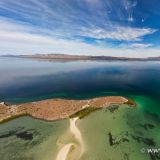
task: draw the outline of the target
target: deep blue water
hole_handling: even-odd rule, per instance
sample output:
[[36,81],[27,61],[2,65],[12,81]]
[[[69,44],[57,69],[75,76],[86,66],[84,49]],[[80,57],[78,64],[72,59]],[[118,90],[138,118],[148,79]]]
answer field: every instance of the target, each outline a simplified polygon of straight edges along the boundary
[[153,110],[157,110],[160,111],[159,107],[160,101],[159,99],[160,95],[160,62],[151,62],[121,61],[86,61],[64,62],[53,62],[33,60],[29,59],[11,58],[0,58],[0,101],[4,101],[12,103],[17,103],[21,102],[32,101],[41,99],[58,97],[67,98],[73,98],[78,99],[98,96],[105,95],[122,95],[130,97],[134,97],[138,96],[151,98],[154,102]]

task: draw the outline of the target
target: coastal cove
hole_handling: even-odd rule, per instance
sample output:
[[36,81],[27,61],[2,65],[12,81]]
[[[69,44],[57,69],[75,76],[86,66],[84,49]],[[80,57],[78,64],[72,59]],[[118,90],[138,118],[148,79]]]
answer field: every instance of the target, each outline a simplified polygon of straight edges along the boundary
[[[0,102],[7,102],[7,105],[17,105],[51,99],[84,100],[100,97],[109,96],[122,96],[131,99],[137,104],[136,107],[130,107],[126,104],[117,105],[115,109],[108,107],[95,111],[81,119],[67,119],[52,121],[45,121],[27,116],[20,117],[4,123],[0,124],[0,154],[3,160],[56,160],[60,152],[67,149],[71,160],[81,150],[81,146],[84,146],[84,151],[78,160],[94,160],[98,159],[103,160],[115,159],[132,160],[152,160],[154,158],[158,160],[158,155],[153,155],[146,153],[141,153],[141,148],[159,147],[160,137],[156,134],[160,132],[159,122],[160,108],[160,102],[159,98],[160,94],[160,62],[133,62],[95,61],[61,62],[54,62],[40,61],[29,59],[25,59],[13,58],[0,58],[0,72],[1,76],[0,83]],[[74,135],[72,127],[79,130],[83,144]]]

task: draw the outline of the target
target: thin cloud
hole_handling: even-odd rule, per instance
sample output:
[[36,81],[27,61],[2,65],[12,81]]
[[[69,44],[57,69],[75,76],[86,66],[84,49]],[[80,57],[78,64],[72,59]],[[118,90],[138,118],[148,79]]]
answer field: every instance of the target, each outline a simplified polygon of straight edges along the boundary
[[[6,21],[8,22],[3,21],[3,26],[0,26],[0,46],[1,54],[23,54],[44,53],[59,53],[72,54],[97,55],[116,56],[139,57],[150,56],[154,56],[159,54],[159,50],[147,49],[149,50],[141,49],[137,49],[135,50],[131,49],[117,48],[103,48],[82,42],[83,41],[76,40],[60,39],[49,36],[42,34],[37,34],[32,32],[36,32],[36,28],[28,27],[26,25],[22,24],[15,24],[12,22]],[[17,30],[15,32],[15,26]],[[143,54],[139,54],[141,53],[145,53],[145,55]],[[7,32],[6,30],[7,27]]]
[[148,44],[140,43],[134,43],[130,45],[131,47],[138,48],[145,48],[153,46],[153,44],[147,43]]
[[[0,7],[0,54],[7,54],[12,53],[19,54],[49,52],[54,52],[76,54],[89,54],[106,55],[121,56],[125,55],[132,56],[141,56],[138,52],[124,47],[123,49],[118,46],[116,41],[125,45],[129,42],[133,43],[132,47],[139,48],[145,47],[143,40],[147,37],[154,35],[159,30],[149,27],[143,27],[132,25],[131,21],[135,22],[134,11],[138,5],[137,1],[121,0],[113,0],[75,0],[71,1],[63,0],[56,1],[48,0],[43,1],[41,0],[29,0],[25,1],[19,0],[14,1],[10,0],[0,0]],[[92,41],[99,41],[99,43],[89,43]],[[151,51],[157,54],[157,50]],[[146,56],[143,52],[142,56]],[[107,44],[112,43],[112,46]]]
[[116,26],[112,26],[111,29],[105,29],[107,30],[100,28],[93,29],[95,28],[88,29],[84,28],[82,34],[89,37],[99,39],[109,39],[123,41],[141,41],[143,36],[145,36],[153,33],[157,31],[155,29],[147,28],[138,28],[128,27]]

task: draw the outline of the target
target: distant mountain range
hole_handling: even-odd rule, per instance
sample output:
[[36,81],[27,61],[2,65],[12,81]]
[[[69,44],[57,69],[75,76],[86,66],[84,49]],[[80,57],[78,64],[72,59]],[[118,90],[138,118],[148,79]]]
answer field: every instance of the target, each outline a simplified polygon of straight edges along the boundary
[[35,54],[33,55],[3,55],[0,57],[10,57],[25,58],[40,59],[45,60],[62,61],[68,61],[85,60],[115,60],[132,61],[160,61],[160,57],[153,57],[141,58],[137,58],[121,57],[104,56],[92,56],[80,55],[76,55],[60,54]]

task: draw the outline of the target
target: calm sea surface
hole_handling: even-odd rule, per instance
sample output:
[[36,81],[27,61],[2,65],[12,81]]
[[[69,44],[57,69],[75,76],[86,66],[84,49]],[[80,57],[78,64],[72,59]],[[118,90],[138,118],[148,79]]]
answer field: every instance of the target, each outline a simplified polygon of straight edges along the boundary
[[[160,62],[147,62],[107,61],[87,61],[65,62],[53,62],[14,58],[0,58],[0,101],[4,101],[10,103],[18,103],[58,97],[71,99],[83,99],[106,95],[122,95],[133,99],[137,104],[137,108],[130,108],[127,106],[120,106],[118,110],[112,112],[108,109],[104,109],[93,113],[78,122],[78,126],[82,133],[82,136],[85,142],[86,151],[81,159],[84,160],[145,160],[158,160],[158,154],[154,155],[147,153],[141,153],[141,148],[160,148],[160,122],[159,118],[160,112]],[[33,119],[29,117],[22,117],[0,125],[0,157],[4,160],[54,160],[58,150],[56,146],[57,140],[65,133],[68,128],[69,124],[68,120],[52,122],[47,122]],[[111,145],[109,139],[111,135],[115,143]]]

